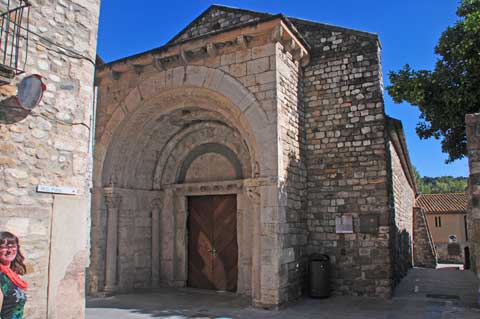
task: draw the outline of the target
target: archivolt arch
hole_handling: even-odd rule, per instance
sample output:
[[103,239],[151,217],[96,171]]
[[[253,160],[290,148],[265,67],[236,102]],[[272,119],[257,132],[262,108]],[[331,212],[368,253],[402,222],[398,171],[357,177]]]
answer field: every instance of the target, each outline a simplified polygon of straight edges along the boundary
[[[101,128],[95,153],[95,172],[102,172],[103,179],[97,173],[94,181],[97,186],[107,185],[112,179],[118,178],[117,183],[124,187],[139,187],[135,177],[147,178],[146,174],[147,170],[139,171],[138,162],[150,170],[151,189],[159,186],[152,177],[158,166],[159,151],[184,127],[175,127],[175,134],[162,134],[162,125],[174,119],[173,115],[197,109],[204,110],[197,121],[216,121],[233,128],[240,134],[250,154],[250,161],[259,166],[261,175],[268,175],[268,172],[262,172],[263,167],[275,167],[274,155],[276,151],[271,139],[276,134],[265,134],[276,130],[276,126],[250,92],[238,81],[222,71],[200,66],[186,66],[152,74],[133,89],[111,115],[106,125]],[[259,152],[260,146],[273,149]],[[188,125],[194,124],[196,120],[192,120]],[[173,127],[175,123],[168,124]]]
[[254,162],[253,162],[248,148],[244,140],[241,139],[241,135],[234,129],[224,124],[216,123],[211,123],[206,126],[200,123],[184,130],[181,134],[177,134],[165,147],[157,164],[154,183],[155,188],[159,188],[163,185],[169,185],[177,182],[183,164],[197,147],[207,144],[212,144],[221,145],[232,152],[238,160],[243,177],[249,178],[253,177],[253,170]]

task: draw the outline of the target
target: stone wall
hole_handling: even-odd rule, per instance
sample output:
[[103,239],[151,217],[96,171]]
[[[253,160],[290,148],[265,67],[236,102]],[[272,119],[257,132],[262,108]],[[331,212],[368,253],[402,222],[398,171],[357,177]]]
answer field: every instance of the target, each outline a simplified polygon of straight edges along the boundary
[[466,115],[465,119],[466,123],[467,146],[468,150],[469,166],[470,173],[469,178],[469,202],[467,214],[467,230],[469,235],[471,260],[471,269],[476,273],[478,278],[480,279],[480,113]]
[[[305,121],[307,148],[307,219],[309,230],[309,253],[327,253],[333,262],[333,287],[338,294],[389,296],[392,288],[392,269],[390,249],[390,232],[389,193],[387,177],[387,158],[385,122],[378,39],[375,35],[338,28],[325,26],[296,19],[291,19],[301,33],[312,46],[310,63],[304,70]],[[354,232],[350,234],[337,234],[335,228],[336,217],[340,217],[344,214],[353,214]],[[368,232],[360,233],[360,222],[362,218],[373,219],[375,226]]]
[[[91,145],[94,65],[97,35],[97,28],[100,0],[69,0],[61,1],[33,0],[30,10],[30,29],[43,37],[72,51],[67,51],[33,34],[29,35],[28,57],[25,67],[25,75],[40,74],[47,88],[40,104],[30,112],[24,111],[4,100],[0,104],[0,228],[17,234],[20,238],[28,272],[25,278],[29,284],[26,318],[84,318],[84,270],[88,262],[88,240],[91,173]],[[37,184],[74,187],[78,192],[76,196],[58,195],[36,192]],[[20,52],[24,56],[25,41]]]
[[437,254],[438,262],[440,263],[463,264],[465,263],[465,248],[470,246],[470,243],[461,242],[459,243],[435,243],[435,246]]
[[387,123],[387,127],[389,134],[389,141],[388,145],[390,157],[390,177],[393,212],[392,217],[391,234],[393,258],[393,278],[397,284],[412,266],[413,262],[413,211],[415,203],[416,191],[413,174],[400,121],[388,117]]
[[415,207],[413,211],[414,211],[414,223],[413,227],[414,231],[413,236],[413,250],[414,266],[419,267],[432,268],[436,268],[437,262],[437,256],[435,248],[431,235],[426,217],[424,213],[420,207]]
[[302,69],[289,52],[285,50],[283,45],[278,44],[276,56],[277,70],[277,95],[279,112],[278,116],[280,147],[280,155],[279,174],[283,183],[283,193],[285,204],[285,221],[280,229],[282,234],[281,243],[281,273],[286,277],[281,289],[285,289],[284,293],[287,297],[286,302],[298,299],[302,292],[306,270],[306,248],[307,240],[306,217],[306,189],[305,140],[304,121],[305,117],[303,99]]

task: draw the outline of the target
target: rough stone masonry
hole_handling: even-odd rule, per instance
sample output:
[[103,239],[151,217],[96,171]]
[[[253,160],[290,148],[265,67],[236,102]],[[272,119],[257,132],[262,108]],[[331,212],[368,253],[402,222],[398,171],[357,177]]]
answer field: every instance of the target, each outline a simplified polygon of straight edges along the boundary
[[[165,45],[159,48],[98,66],[96,77],[99,93],[94,160],[92,219],[92,249],[87,288],[91,294],[112,294],[162,286],[188,286],[190,276],[195,276],[188,253],[189,249],[198,249],[189,245],[189,197],[229,194],[236,194],[236,212],[238,264],[229,270],[237,272],[237,293],[251,296],[255,306],[271,308],[296,300],[307,289],[308,259],[312,253],[328,254],[332,264],[332,284],[335,294],[389,297],[395,285],[412,265],[413,208],[416,189],[401,124],[385,115],[379,41],[374,34],[298,19],[213,5]],[[213,263],[221,262],[222,256],[213,256]],[[213,276],[222,276],[225,270],[219,269]]]
[[480,280],[480,201],[480,114],[478,113],[466,115],[465,119],[466,125],[467,144],[468,152],[470,177],[469,175],[469,201],[467,213],[467,230],[469,235],[470,247],[470,254],[471,268],[476,274],[478,279]]
[[[29,30],[41,36],[30,33],[27,52],[26,32],[21,30],[20,51],[22,64],[26,58],[25,73],[12,80],[12,86],[24,76],[39,74],[47,87],[40,104],[29,112],[21,109],[15,104],[9,103],[14,96],[3,96],[0,105],[0,229],[10,231],[18,235],[26,258],[27,273],[25,277],[29,284],[25,318],[33,319],[50,318],[84,318],[85,290],[85,268],[89,260],[88,236],[90,225],[90,196],[92,151],[91,146],[91,136],[93,132],[94,68],[98,20],[100,0],[31,0]],[[61,187],[71,187],[77,190],[77,195],[66,195],[37,192],[37,185]],[[1,1],[1,11],[5,13],[7,1]],[[20,1],[10,1],[11,9]]]

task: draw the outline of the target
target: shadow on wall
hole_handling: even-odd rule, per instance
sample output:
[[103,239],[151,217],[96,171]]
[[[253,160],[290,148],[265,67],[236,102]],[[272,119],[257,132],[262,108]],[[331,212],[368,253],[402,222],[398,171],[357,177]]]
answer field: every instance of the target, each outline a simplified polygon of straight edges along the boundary
[[394,240],[395,242],[395,257],[393,279],[396,286],[412,267],[412,258],[413,254],[412,249],[412,235],[404,229],[401,232],[396,226],[396,232]]
[[30,110],[27,110],[21,107],[20,106],[16,98],[17,97],[8,97],[0,102],[0,124],[13,124],[21,121],[27,117],[31,112]]
[[307,249],[308,237],[306,207],[306,170],[304,156],[304,151],[301,149],[297,156],[294,152],[290,151],[288,155],[288,163],[284,189],[287,193],[287,206],[285,220],[287,225],[282,244],[283,247],[293,249],[295,258],[288,263],[282,266],[288,273],[288,287],[286,304],[290,303],[296,300],[302,295],[306,294],[308,290],[308,260]]
[[[288,74],[281,74],[278,90],[284,94],[281,100],[283,115],[282,119],[285,125],[278,133],[281,137],[282,148],[285,153],[277,156],[283,156],[287,162],[285,167],[286,171],[284,185],[282,192],[286,192],[285,229],[283,240],[280,244],[283,248],[293,251],[294,257],[288,259],[288,262],[282,265],[280,277],[287,271],[288,285],[285,303],[290,303],[298,299],[308,291],[308,243],[307,208],[307,179],[306,154],[307,150],[306,141],[305,108],[303,91],[304,83],[302,77],[295,72]],[[293,64],[289,66],[294,70]]]

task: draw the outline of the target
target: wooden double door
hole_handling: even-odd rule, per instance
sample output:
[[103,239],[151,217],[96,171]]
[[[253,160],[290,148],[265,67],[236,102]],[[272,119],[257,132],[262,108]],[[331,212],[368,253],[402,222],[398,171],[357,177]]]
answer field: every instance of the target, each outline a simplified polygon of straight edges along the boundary
[[188,198],[188,286],[196,288],[237,292],[238,265],[237,224],[237,208],[236,195],[215,195],[211,196],[194,196]]

